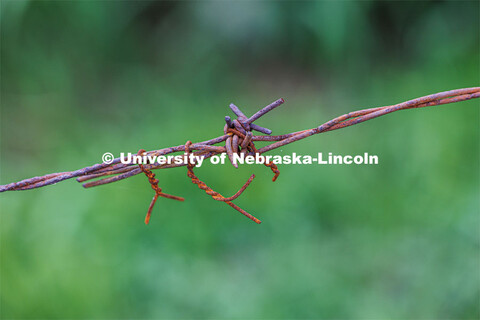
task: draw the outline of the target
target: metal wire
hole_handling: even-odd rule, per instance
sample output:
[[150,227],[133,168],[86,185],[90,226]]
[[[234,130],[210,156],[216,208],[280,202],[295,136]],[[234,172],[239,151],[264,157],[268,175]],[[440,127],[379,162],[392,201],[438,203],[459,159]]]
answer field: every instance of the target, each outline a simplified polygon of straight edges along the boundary
[[[187,173],[188,177],[192,179],[192,183],[196,184],[199,188],[203,190],[215,200],[219,201],[223,201],[253,221],[259,224],[261,223],[261,221],[244,210],[237,206],[232,203],[231,201],[239,197],[247,187],[248,187],[255,177],[256,176],[252,174],[245,184],[241,187],[237,193],[230,197],[226,198],[219,193],[215,191],[209,187],[194,174],[193,170],[195,163],[190,161],[187,165]],[[192,145],[191,141],[187,141],[185,146],[187,154],[190,154],[190,146]]]
[[[152,188],[155,192],[155,194],[148,209],[147,214],[145,218],[145,224],[148,224],[150,220],[152,210],[154,205],[159,197],[162,197],[179,201],[184,201],[183,197],[174,196],[169,194],[163,193],[161,188],[158,186],[159,180],[155,178],[155,174],[150,170],[145,168],[143,164],[138,164],[141,171],[145,173]],[[144,149],[140,149],[136,155],[142,155],[145,151]]]
[[[252,123],[284,103],[284,99],[279,99],[260,110],[248,119],[234,103],[229,106],[237,116],[233,121],[229,116],[225,117],[224,135],[206,141],[145,152],[141,150],[143,154],[150,156],[158,156],[195,150],[192,154],[206,159],[221,153],[227,153],[232,165],[237,166],[233,159],[233,153],[262,154],[316,134],[348,127],[400,110],[435,106],[469,100],[480,97],[480,87],[473,87],[446,91],[426,96],[389,106],[359,110],[342,115],[314,128],[282,135],[270,136],[271,130]],[[224,201],[231,206],[254,221],[260,224],[260,221],[231,202],[243,192],[253,179],[253,175],[236,195],[227,199],[209,188],[193,174],[193,167],[189,167],[189,163],[155,165],[157,164],[138,165],[121,163],[120,158],[115,158],[111,164],[97,164],[74,171],[54,173],[31,178],[0,186],[0,192],[35,189],[57,183],[68,179],[75,178],[80,182],[90,181],[82,185],[87,188],[114,182],[134,176],[142,172],[146,174],[152,187],[156,192],[149,209],[146,220],[147,224],[154,204],[159,196],[170,198],[183,202],[183,198],[164,194],[158,186],[158,181],[150,170],[187,166],[189,176],[198,186],[209,194],[216,200]],[[276,180],[279,174],[278,168],[272,163],[264,163],[276,174],[272,180]],[[253,142],[272,142],[258,149]],[[255,130],[268,135],[253,135],[251,130]],[[224,141],[225,146],[213,146]],[[98,180],[88,181],[99,178]]]

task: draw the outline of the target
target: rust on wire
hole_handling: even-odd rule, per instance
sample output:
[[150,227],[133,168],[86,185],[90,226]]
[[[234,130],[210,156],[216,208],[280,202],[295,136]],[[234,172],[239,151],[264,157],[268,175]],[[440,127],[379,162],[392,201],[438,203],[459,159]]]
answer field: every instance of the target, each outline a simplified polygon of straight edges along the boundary
[[[244,210],[230,202],[239,197],[244,191],[248,187],[255,177],[253,174],[242,187],[232,196],[227,198],[223,196],[209,187],[195,175],[193,171],[193,167],[195,166],[195,162],[189,162],[187,165],[187,173],[188,177],[192,179],[192,183],[196,184],[199,188],[203,190],[215,200],[225,202],[232,207],[253,221],[260,225],[261,221]],[[191,140],[186,142],[185,149],[188,156],[190,153],[190,147],[192,144]]]
[[[225,132],[228,134],[232,134],[239,137],[243,139],[242,146],[243,150],[248,150],[258,155],[263,158],[264,165],[271,169],[274,174],[272,181],[275,182],[279,176],[280,172],[277,166],[272,162],[266,160],[256,148],[251,138],[251,130],[245,135],[241,132],[240,132],[235,129],[225,127]],[[234,149],[229,153],[229,148],[227,144],[227,153],[230,159],[231,159],[232,165],[236,166],[233,160],[233,155]]]
[[[225,117],[224,135],[212,139],[196,143],[187,142],[187,144],[146,152],[140,149],[139,154],[145,154],[151,156],[157,156],[180,152],[186,152],[206,159],[221,153],[227,153],[232,166],[238,167],[234,160],[234,154],[255,155],[261,157],[264,153],[303,139],[313,135],[348,127],[400,110],[413,109],[459,102],[480,97],[480,87],[473,87],[440,92],[393,105],[360,110],[348,113],[333,119],[317,127],[281,135],[271,136],[272,131],[253,123],[272,110],[285,103],[284,99],[278,99],[260,110],[249,118],[234,104],[230,104],[231,111],[238,117],[232,120],[230,116]],[[0,192],[33,189],[50,185],[76,177],[78,182],[84,182],[83,187],[89,188],[122,180],[144,172],[148,179],[155,193],[154,197],[147,212],[146,223],[148,223],[153,207],[158,197],[163,197],[183,201],[183,198],[170,195],[163,193],[158,185],[158,181],[151,170],[187,166],[188,174],[192,181],[216,200],[222,201],[259,224],[260,221],[230,201],[235,199],[246,189],[253,179],[254,174],[234,196],[226,198],[211,189],[198,179],[193,172],[193,164],[188,163],[176,164],[127,164],[121,163],[120,158],[116,158],[109,164],[102,163],[69,172],[54,173],[31,178],[0,186]],[[271,169],[274,174],[273,181],[277,179],[280,172],[274,163],[264,161],[264,165]],[[254,142],[272,142],[267,145],[257,149]],[[253,135],[252,130],[260,132],[267,135]],[[226,142],[224,146],[214,146],[222,142]]]
[[[152,200],[148,209],[147,214],[145,218],[145,224],[148,224],[150,220],[152,210],[154,205],[159,197],[162,197],[179,201],[184,201],[184,198],[168,194],[162,192],[162,189],[158,186],[159,180],[155,178],[155,174],[150,170],[145,168],[143,164],[138,164],[140,169],[147,177],[150,184],[151,184],[152,189],[156,192]],[[145,151],[144,149],[140,149],[137,154],[141,156]]]

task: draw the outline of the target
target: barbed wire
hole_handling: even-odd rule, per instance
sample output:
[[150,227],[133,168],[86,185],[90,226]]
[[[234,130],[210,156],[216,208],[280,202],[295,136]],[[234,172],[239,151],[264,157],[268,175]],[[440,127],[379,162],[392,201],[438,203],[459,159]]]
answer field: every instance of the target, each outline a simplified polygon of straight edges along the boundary
[[[348,113],[333,119],[317,127],[282,135],[271,136],[272,130],[252,123],[284,103],[284,99],[279,99],[263,108],[249,118],[234,104],[230,104],[230,108],[237,117],[234,121],[230,116],[225,116],[224,135],[208,140],[195,143],[187,142],[187,144],[146,152],[142,148],[137,154],[152,156],[163,156],[174,153],[182,152],[206,159],[222,153],[227,153],[229,159],[233,166],[238,167],[234,158],[234,153],[253,154],[260,156],[264,153],[316,134],[348,127],[400,110],[435,106],[468,100],[480,97],[480,87],[474,87],[447,91],[429,95],[394,105],[360,110]],[[145,222],[148,223],[153,206],[159,196],[182,201],[183,198],[165,194],[158,186],[158,181],[151,170],[187,166],[188,175],[199,188],[204,190],[216,200],[223,201],[255,222],[260,223],[259,220],[231,202],[239,196],[248,186],[252,181],[255,175],[252,175],[245,185],[232,197],[226,198],[214,191],[196,177],[193,171],[193,163],[188,161],[183,163],[147,164],[139,165],[122,163],[119,157],[108,163],[97,164],[74,171],[54,173],[28,179],[0,186],[0,192],[19,190],[27,190],[43,187],[69,179],[74,178],[79,182],[84,182],[83,187],[89,188],[122,180],[144,172],[153,188],[155,195],[148,210]],[[280,173],[276,165],[268,161],[264,163],[275,174],[272,180],[275,181]],[[274,142],[257,149],[254,142]],[[252,130],[262,133],[267,135],[253,135]],[[214,145],[224,142],[223,147]]]

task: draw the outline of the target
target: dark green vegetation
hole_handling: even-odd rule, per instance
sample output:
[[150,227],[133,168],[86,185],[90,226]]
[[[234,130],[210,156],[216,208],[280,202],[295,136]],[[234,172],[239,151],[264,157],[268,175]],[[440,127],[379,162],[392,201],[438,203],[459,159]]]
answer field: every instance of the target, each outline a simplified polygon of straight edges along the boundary
[[[38,190],[1,193],[1,318],[346,318],[479,318],[479,100],[450,105],[400,112],[342,130],[318,135],[285,147],[272,154],[302,153],[378,154],[379,166],[280,166],[281,176],[272,184],[270,171],[261,165],[240,167],[204,165],[195,173],[221,194],[232,195],[253,171],[258,177],[236,203],[264,221],[259,226],[224,204],[212,200],[188,180],[185,168],[156,171],[164,192],[186,197],[185,203],[159,199],[148,227],[142,223],[153,193],[144,175],[86,191],[73,180]],[[257,122],[279,134],[314,127],[336,116],[357,109],[392,104],[431,93],[479,85],[479,2],[166,2],[162,3],[98,1],[66,2],[1,1],[1,184],[37,175],[80,168],[101,161],[101,154],[155,149],[220,136],[230,101],[237,104],[249,115],[279,97],[286,98],[286,103]]]

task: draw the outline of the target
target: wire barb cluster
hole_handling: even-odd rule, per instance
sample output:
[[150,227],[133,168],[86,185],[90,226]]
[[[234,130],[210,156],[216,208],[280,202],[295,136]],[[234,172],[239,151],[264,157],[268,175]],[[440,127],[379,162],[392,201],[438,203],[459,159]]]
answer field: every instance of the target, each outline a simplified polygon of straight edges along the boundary
[[[147,152],[140,150],[138,154],[145,154],[149,156],[160,156],[180,152],[186,152],[205,159],[221,153],[227,153],[232,165],[238,167],[233,158],[233,153],[255,154],[260,156],[264,153],[316,134],[348,127],[400,110],[435,106],[469,100],[480,97],[480,87],[473,87],[440,92],[394,105],[360,110],[348,113],[333,119],[315,128],[275,136],[271,136],[272,131],[253,123],[267,113],[284,103],[284,99],[279,99],[258,111],[248,119],[235,104],[230,104],[230,108],[238,118],[233,120],[229,116],[225,117],[224,135],[206,141],[181,145]],[[194,165],[190,163],[176,164],[152,164],[138,165],[121,163],[120,158],[116,158],[109,164],[102,163],[69,172],[54,173],[28,179],[0,186],[0,192],[33,189],[51,185],[74,177],[79,182],[84,182],[83,187],[88,188],[123,180],[143,172],[147,177],[155,193],[147,214],[146,221],[148,223],[153,206],[159,197],[163,197],[183,201],[183,198],[170,195],[163,193],[158,186],[158,181],[151,170],[187,166],[188,174],[191,180],[214,199],[219,201],[223,201],[255,222],[261,222],[231,202],[239,196],[248,186],[252,181],[255,175],[251,176],[247,182],[234,196],[227,198],[214,191],[196,177],[193,171]],[[274,174],[273,181],[277,179],[279,171],[275,164],[268,162],[264,164],[271,169]],[[254,142],[273,142],[257,149]],[[253,135],[252,130],[257,131],[266,135]],[[226,142],[224,146],[214,146],[222,142]]]
[[[248,119],[240,110],[238,107],[231,103],[230,107],[239,118],[232,121],[230,117],[225,117],[226,124],[224,128],[224,132],[227,136],[225,143],[225,150],[232,165],[236,168],[239,168],[233,155],[234,153],[255,154],[260,154],[252,140],[253,135],[251,129],[266,133],[271,133],[271,130],[253,124],[254,121],[284,102],[284,99],[280,99],[265,107]],[[256,176],[252,174],[245,184],[232,196],[227,198],[209,187],[194,174],[193,169],[196,162],[187,160],[187,175],[199,188],[203,190],[215,200],[224,202],[258,224],[262,223],[261,221],[241,208],[231,202],[240,196]],[[144,165],[139,164],[140,169],[146,174],[151,185],[156,193],[151,203],[144,223],[148,224],[151,214],[152,209],[158,197],[161,196],[173,199],[179,200],[178,197],[170,196],[166,196],[158,186],[158,180],[154,178],[155,176],[150,170],[145,169]],[[280,173],[277,166],[272,162],[267,161],[264,157],[264,164],[272,170],[274,174],[272,181],[276,181]],[[190,159],[192,142],[187,140],[185,147],[186,159]],[[141,155],[146,151],[142,149],[137,154]],[[203,150],[209,149],[204,146]]]

